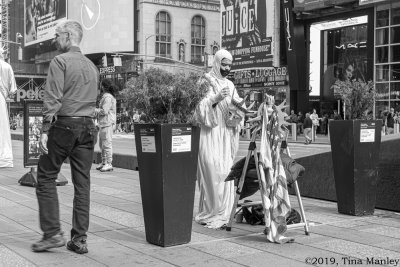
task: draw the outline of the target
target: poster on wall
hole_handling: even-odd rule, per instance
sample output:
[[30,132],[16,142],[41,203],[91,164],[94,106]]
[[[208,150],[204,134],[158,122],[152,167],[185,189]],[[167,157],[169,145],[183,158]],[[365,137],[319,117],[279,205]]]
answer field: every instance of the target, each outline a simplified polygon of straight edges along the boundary
[[27,46],[38,43],[53,39],[54,37],[56,25],[61,21],[67,19],[67,0],[49,0],[45,1],[33,0],[24,0],[24,45]]
[[[321,96],[325,99],[329,100],[333,100],[340,97],[340,87],[345,83],[355,81],[360,81],[365,82],[370,80],[368,69],[368,64],[370,57],[368,53],[368,15],[350,18],[343,20],[338,20],[312,24],[310,27],[310,46],[309,50],[310,58],[310,87],[312,96]],[[316,42],[312,40],[321,40],[321,42]]]
[[33,100],[25,100],[24,103],[24,167],[36,167],[41,153],[39,149],[40,135],[41,137],[40,131],[42,127],[43,117],[43,112],[42,114],[43,106],[43,101]]
[[83,28],[83,38],[80,47],[85,54],[100,53],[107,51],[134,51],[135,39],[134,41],[135,25],[134,26],[136,10],[135,11],[136,1],[128,0],[118,0],[118,6],[115,1],[105,0],[73,0],[68,2],[68,18],[80,22]]
[[248,0],[241,1],[221,0],[221,14],[222,36],[222,47],[228,50],[233,55],[233,63],[232,70],[239,70],[251,68],[271,67],[273,55],[272,46],[273,24],[273,8],[267,8],[268,5],[272,6],[275,2],[271,0]]

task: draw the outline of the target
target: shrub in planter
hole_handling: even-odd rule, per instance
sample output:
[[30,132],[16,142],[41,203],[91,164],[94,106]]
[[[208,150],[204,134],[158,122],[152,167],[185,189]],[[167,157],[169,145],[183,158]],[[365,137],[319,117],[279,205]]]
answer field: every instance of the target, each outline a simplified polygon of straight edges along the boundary
[[344,103],[345,111],[345,117],[349,120],[337,121],[331,121],[329,126],[336,191],[338,210],[341,213],[353,215],[364,215],[373,214],[375,206],[376,194],[376,187],[378,180],[377,166],[379,159],[379,152],[381,137],[381,130],[382,120],[372,120],[372,110],[375,93],[374,83],[352,80],[354,81],[343,81],[335,84],[335,95],[340,97]]
[[135,138],[138,161],[143,211],[145,224],[146,240],[150,243],[161,246],[172,246],[190,242],[192,225],[195,185],[196,178],[200,128],[191,125],[191,121],[196,106],[208,91],[208,88],[197,83],[199,77],[195,74],[183,75],[174,74],[155,68],[149,68],[138,77],[129,81],[121,94],[126,97],[129,104],[146,114],[146,123],[135,124]]

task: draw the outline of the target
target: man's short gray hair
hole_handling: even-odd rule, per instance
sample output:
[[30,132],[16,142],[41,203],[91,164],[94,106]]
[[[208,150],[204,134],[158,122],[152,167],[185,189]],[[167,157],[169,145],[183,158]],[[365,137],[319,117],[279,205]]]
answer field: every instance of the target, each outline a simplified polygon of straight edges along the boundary
[[70,33],[70,38],[78,44],[80,44],[81,41],[83,36],[83,32],[82,27],[79,22],[72,20],[67,20],[62,22],[58,25],[56,30],[60,32],[66,32]]

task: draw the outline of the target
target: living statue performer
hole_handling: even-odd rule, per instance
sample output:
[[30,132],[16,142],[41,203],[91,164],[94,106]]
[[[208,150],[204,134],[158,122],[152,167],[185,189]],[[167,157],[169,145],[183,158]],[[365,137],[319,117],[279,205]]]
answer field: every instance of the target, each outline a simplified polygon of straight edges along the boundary
[[229,173],[239,145],[239,134],[245,113],[239,108],[244,103],[238,95],[233,83],[226,78],[230,71],[232,63],[232,56],[227,50],[219,50],[215,55],[212,70],[204,75],[200,81],[201,86],[207,86],[209,91],[206,96],[199,104],[196,109],[194,116],[195,122],[201,127],[197,176],[200,192],[199,212],[195,217],[196,222],[210,228],[218,229],[225,226],[228,221],[234,200],[234,185],[233,181],[227,182],[223,182]]

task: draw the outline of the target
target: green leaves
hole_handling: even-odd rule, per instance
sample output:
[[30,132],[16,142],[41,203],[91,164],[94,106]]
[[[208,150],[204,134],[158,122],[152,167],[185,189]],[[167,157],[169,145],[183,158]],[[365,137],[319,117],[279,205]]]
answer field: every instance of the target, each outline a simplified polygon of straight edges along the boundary
[[372,119],[372,112],[374,100],[376,92],[374,85],[372,81],[366,82],[358,80],[351,81],[340,81],[335,84],[335,95],[338,95],[343,101],[345,105],[346,109],[346,116],[350,119]]
[[189,73],[191,74],[175,74],[156,68],[151,68],[143,72],[138,78],[133,78],[126,83],[126,87],[121,93],[126,99],[129,105],[134,108],[144,112],[149,119],[148,123],[186,123],[191,122],[192,116],[195,109],[200,100],[206,95],[208,88],[198,84],[199,74]]

